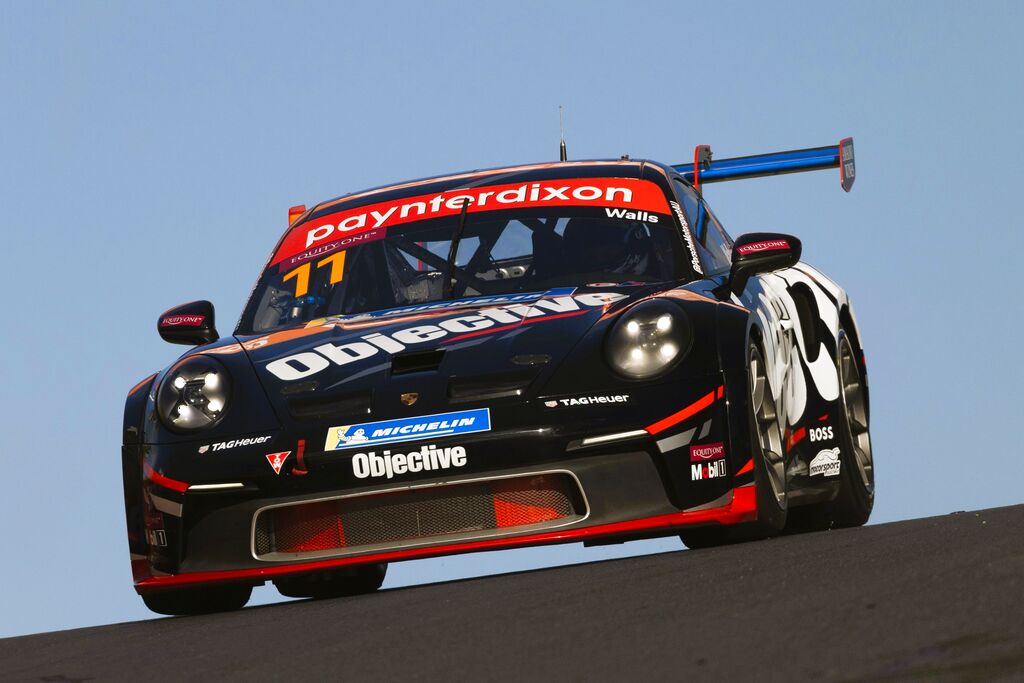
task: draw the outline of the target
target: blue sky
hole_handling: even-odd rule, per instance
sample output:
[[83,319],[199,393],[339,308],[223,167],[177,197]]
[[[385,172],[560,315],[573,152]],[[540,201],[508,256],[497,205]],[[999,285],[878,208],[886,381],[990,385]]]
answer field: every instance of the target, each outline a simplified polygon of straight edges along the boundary
[[[841,193],[835,173],[806,174],[712,186],[706,194],[729,232],[784,231],[803,238],[805,260],[835,277],[852,295],[867,345],[878,483],[874,523],[1020,502],[1024,467],[1013,431],[1020,421],[1021,364],[1014,354],[1022,336],[1016,271],[1023,246],[1018,193],[1024,180],[1016,140],[1024,112],[1019,4],[909,3],[372,3],[346,7],[336,3],[32,3],[0,5],[0,219],[10,290],[0,332],[0,539],[0,636],[150,617],[131,587],[122,509],[119,446],[124,394],[136,381],[172,361],[181,351],[156,337],[155,316],[176,303],[205,297],[216,302],[221,329],[231,328],[269,250],[285,226],[287,208],[375,185],[452,171],[557,158],[558,104],[565,105],[570,158],[633,156],[682,163],[697,143],[710,143],[719,157],[830,144],[849,134],[857,141],[858,180],[852,194]],[[587,550],[574,546],[480,554],[393,565],[386,585],[394,586],[681,547],[666,540]],[[254,603],[279,599],[270,587],[256,591]]]

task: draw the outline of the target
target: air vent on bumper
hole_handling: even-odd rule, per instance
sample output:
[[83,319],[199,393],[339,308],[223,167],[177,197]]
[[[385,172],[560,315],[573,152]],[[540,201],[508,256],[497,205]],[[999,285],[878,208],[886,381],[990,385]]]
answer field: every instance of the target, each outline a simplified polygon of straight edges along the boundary
[[425,487],[284,505],[260,510],[254,519],[253,552],[257,560],[276,561],[353,554],[384,549],[504,535],[510,532],[530,531],[566,525],[586,518],[587,506],[576,479],[566,472],[547,473]]

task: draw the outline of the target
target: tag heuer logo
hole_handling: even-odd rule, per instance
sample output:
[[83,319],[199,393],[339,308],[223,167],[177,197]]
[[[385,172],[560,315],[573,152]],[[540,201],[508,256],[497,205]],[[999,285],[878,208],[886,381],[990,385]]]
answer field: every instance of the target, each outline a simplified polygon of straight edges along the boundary
[[419,395],[417,392],[410,392],[401,394],[400,399],[403,404],[407,406],[411,406],[417,402]]

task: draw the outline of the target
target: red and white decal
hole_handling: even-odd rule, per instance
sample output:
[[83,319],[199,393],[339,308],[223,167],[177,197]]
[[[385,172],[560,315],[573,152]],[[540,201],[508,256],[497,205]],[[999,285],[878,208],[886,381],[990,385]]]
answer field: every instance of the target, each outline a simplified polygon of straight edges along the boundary
[[702,462],[724,458],[724,444],[720,442],[718,443],[691,446],[690,451],[690,458],[691,462]]
[[458,215],[464,203],[468,203],[467,212],[472,213],[520,208],[536,208],[570,206],[589,206],[623,208],[659,213],[668,213],[668,205],[661,188],[649,181],[627,178],[583,178],[567,180],[551,180],[460,189],[431,195],[421,195],[339,211],[301,224],[287,233],[271,263],[276,264],[319,246],[357,235],[415,221]]
[[737,249],[738,254],[742,256],[768,251],[790,249],[790,243],[786,240],[765,240],[767,241],[755,242],[739,246]]
[[327,243],[322,243],[287,258],[279,266],[282,272],[288,270],[307,261],[325,256],[342,249],[346,249],[356,245],[376,241],[382,239],[387,235],[384,228],[377,228],[354,234],[346,235]]
[[279,475],[283,465],[288,456],[290,455],[291,451],[282,452],[267,454],[266,455],[268,462],[273,469],[275,473]]
[[691,481],[700,481],[725,477],[727,474],[726,460],[722,459],[711,461],[712,462],[691,464]]
[[160,327],[199,327],[205,322],[206,315],[175,315],[164,317],[160,322]]

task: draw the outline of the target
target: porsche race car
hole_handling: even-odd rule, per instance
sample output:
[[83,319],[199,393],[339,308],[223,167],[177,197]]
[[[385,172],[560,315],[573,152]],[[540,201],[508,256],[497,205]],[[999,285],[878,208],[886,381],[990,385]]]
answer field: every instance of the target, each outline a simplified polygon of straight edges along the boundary
[[692,163],[676,165],[629,159],[543,163],[454,174],[377,188],[290,211],[288,229],[276,244],[231,336],[217,333],[213,304],[198,300],[160,315],[157,330],[165,340],[191,347],[178,360],[134,386],[126,399],[122,455],[126,517],[135,588],[150,609],[169,615],[240,609],[255,586],[271,580],[285,596],[322,598],[373,591],[382,584],[388,562],[481,550],[581,541],[589,545],[677,534],[690,549],[867,521],[873,505],[874,479],[864,347],[850,300],[840,286],[800,259],[801,241],[788,234],[758,233],[731,238],[702,195],[706,184],[749,177],[837,167],[847,192],[855,177],[852,139],[835,146],[718,160],[698,146]]

